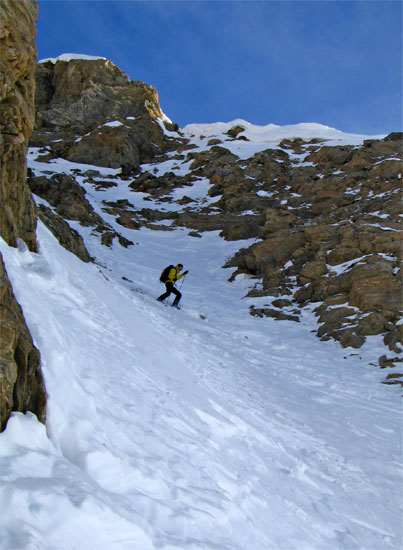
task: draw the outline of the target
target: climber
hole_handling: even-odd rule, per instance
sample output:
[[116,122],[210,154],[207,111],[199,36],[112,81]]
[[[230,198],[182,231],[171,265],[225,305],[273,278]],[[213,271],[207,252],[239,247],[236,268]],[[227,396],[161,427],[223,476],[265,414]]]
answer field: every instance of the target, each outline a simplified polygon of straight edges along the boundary
[[158,301],[162,302],[169,297],[172,292],[176,296],[172,306],[179,309],[179,302],[182,296],[179,290],[175,288],[175,282],[185,276],[189,272],[187,271],[181,274],[178,273],[183,270],[183,265],[179,263],[175,266],[171,265],[166,267],[161,274],[160,281],[164,283],[166,287],[166,292],[157,298]]

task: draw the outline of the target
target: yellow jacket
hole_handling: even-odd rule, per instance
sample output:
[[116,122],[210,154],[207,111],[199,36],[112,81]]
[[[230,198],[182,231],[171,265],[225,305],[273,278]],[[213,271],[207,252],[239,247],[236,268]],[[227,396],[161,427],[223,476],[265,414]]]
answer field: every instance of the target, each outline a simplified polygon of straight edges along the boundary
[[174,283],[185,275],[185,273],[179,274],[179,265],[176,265],[175,267],[170,270],[166,282],[170,282],[174,284]]

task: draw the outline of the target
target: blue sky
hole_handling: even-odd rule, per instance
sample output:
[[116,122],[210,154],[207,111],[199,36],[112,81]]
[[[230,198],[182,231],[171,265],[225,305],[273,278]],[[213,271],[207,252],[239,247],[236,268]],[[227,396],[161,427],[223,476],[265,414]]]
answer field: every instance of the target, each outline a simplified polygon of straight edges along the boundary
[[158,92],[161,106],[166,115],[182,127],[189,123],[226,122],[240,117],[254,124],[293,124],[301,122],[317,122],[348,132],[370,134],[402,130],[402,3],[398,0],[331,0],[259,0],[188,0],[184,1],[158,0],[137,1],[123,0],[39,0],[37,35],[38,59],[57,56],[63,53],[79,53],[106,57],[127,73],[132,80],[141,80],[154,86]]

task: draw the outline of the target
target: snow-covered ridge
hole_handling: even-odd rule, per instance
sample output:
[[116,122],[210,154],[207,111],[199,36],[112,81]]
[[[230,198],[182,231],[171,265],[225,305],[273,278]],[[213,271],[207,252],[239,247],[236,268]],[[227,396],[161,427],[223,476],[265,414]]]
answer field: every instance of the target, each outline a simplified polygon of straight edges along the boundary
[[[228,138],[227,132],[236,125],[245,128],[239,135],[244,137],[253,144],[264,144],[275,145],[286,139],[295,139],[300,138],[306,141],[317,139],[330,142],[329,145],[361,145],[365,139],[383,139],[387,134],[368,135],[347,133],[325,125],[311,122],[307,122],[290,125],[278,125],[271,123],[264,125],[255,125],[241,118],[237,118],[232,121],[226,122],[204,123],[191,123],[181,129],[181,133],[191,139],[214,138],[224,139]],[[78,60],[92,61],[101,59],[107,61],[106,57],[75,53],[64,53],[55,58],[42,59],[38,63]],[[172,123],[171,119],[164,113],[162,113],[162,122]],[[165,130],[168,135],[173,135],[173,133]]]
[[334,140],[339,145],[343,144],[358,145],[362,144],[365,139],[383,139],[386,134],[378,135],[367,135],[346,133],[328,126],[316,123],[300,123],[293,125],[283,125],[269,124],[261,126],[252,124],[242,119],[236,119],[229,122],[190,124],[185,126],[181,131],[188,137],[194,136],[200,138],[200,136],[209,137],[209,138],[222,136],[228,137],[227,132],[232,128],[236,126],[240,126],[244,128],[244,132],[239,133],[253,143],[272,142],[278,143],[284,139],[293,139],[300,138],[308,141],[312,139]]
[[38,63],[42,63],[49,62],[55,63],[58,61],[63,61],[68,62],[72,60],[76,60],[76,59],[92,61],[101,59],[102,60],[106,60],[106,58],[105,57],[97,56],[92,56],[84,54],[65,53],[55,58],[46,58],[39,61],[38,62]]

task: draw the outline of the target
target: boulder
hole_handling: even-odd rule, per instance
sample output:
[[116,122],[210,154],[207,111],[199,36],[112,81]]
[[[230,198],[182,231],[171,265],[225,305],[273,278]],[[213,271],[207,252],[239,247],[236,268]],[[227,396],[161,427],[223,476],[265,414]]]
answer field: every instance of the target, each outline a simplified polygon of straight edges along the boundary
[[352,149],[353,151],[353,146],[340,146],[336,147],[328,146],[323,146],[318,150],[310,154],[306,159],[307,162],[311,162],[321,167],[327,167],[329,171],[341,166],[347,163],[351,158],[353,154]]
[[301,270],[299,273],[298,280],[299,284],[303,285],[310,282],[310,281],[319,279],[328,272],[325,261],[316,260],[312,262],[308,262]]
[[[351,305],[358,307],[361,311],[366,312],[373,310],[375,308],[386,309],[388,305],[393,307],[393,302],[388,295],[391,292],[394,297],[394,291],[401,292],[401,282],[393,273],[393,267],[385,260],[380,259],[372,263],[365,263],[354,266],[344,279],[342,289],[345,291],[349,290],[349,301]],[[396,303],[396,311],[398,311],[400,304]]]
[[253,316],[262,318],[265,317],[269,317],[278,320],[286,320],[290,321],[299,322],[299,317],[296,315],[289,314],[282,311],[277,310],[270,308],[256,308],[252,305],[250,309],[250,314]]

